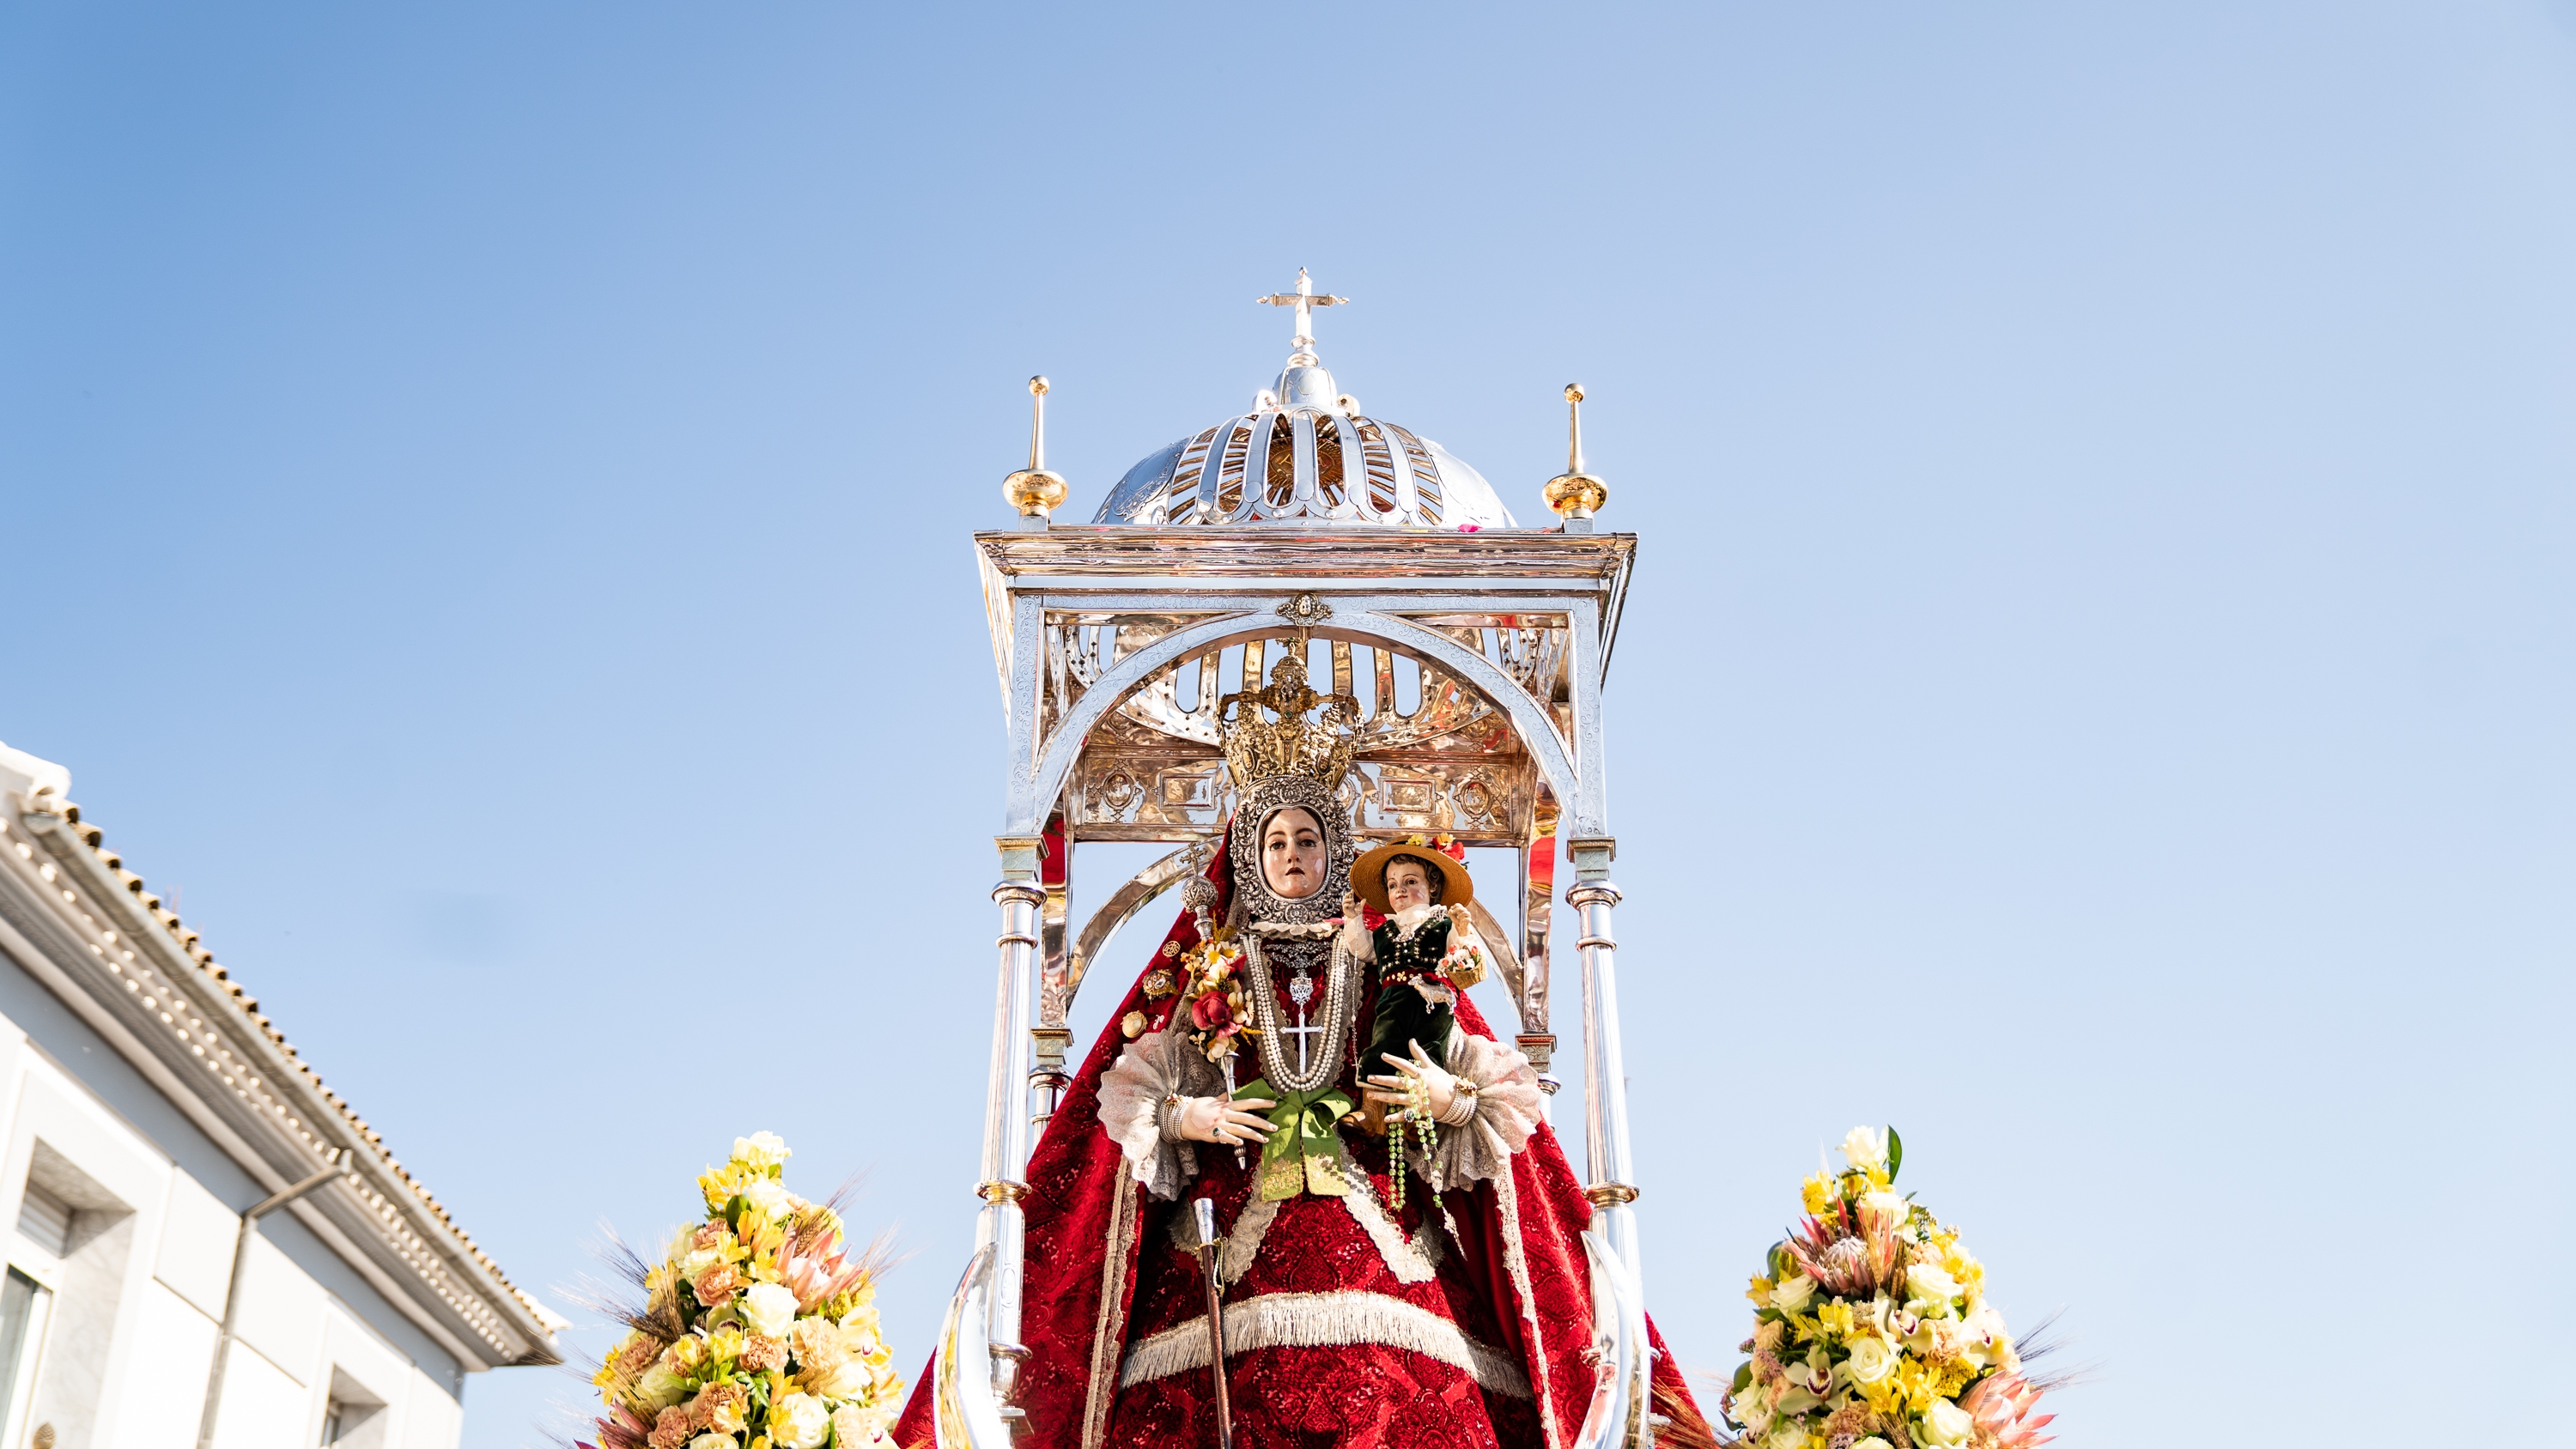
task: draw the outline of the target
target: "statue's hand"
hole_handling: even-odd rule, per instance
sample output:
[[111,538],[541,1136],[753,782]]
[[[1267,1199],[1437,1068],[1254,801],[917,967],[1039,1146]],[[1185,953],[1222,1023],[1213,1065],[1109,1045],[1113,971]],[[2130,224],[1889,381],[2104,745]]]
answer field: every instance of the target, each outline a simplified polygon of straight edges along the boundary
[[1455,1102],[1457,1090],[1454,1076],[1430,1060],[1418,1041],[1411,1043],[1411,1061],[1387,1052],[1381,1058],[1396,1070],[1391,1074],[1364,1078],[1366,1099],[1392,1108],[1419,1105],[1434,1119],[1445,1117]]
[[1355,959],[1364,962],[1373,958],[1373,949],[1365,923],[1364,905],[1355,893],[1346,890],[1342,898],[1343,923],[1339,936],[1340,946]]
[[1229,1145],[1260,1145],[1276,1128],[1255,1109],[1273,1109],[1277,1102],[1267,1099],[1234,1100],[1214,1097],[1186,1097],[1172,1115],[1177,1133],[1188,1140]]

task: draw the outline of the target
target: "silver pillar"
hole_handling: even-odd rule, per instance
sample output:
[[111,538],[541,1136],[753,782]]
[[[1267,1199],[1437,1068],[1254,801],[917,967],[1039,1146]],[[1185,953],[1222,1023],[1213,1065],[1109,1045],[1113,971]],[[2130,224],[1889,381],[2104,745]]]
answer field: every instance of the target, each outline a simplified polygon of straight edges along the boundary
[[1038,879],[1038,841],[1033,837],[998,837],[1004,878],[991,893],[1001,912],[1001,932],[997,939],[999,971],[978,1194],[985,1203],[978,1221],[978,1249],[992,1249],[992,1280],[985,1325],[992,1355],[991,1380],[994,1397],[1006,1405],[1015,1390],[1019,1364],[1028,1351],[1019,1342],[1024,1251],[1023,1199],[1029,1147],[1028,1052],[1035,980],[1040,960],[1040,910],[1046,894]]
[[[1587,1196],[1594,1206],[1590,1235],[1605,1247],[1613,1262],[1596,1271],[1596,1301],[1604,1287],[1616,1302],[1614,1323],[1604,1324],[1605,1372],[1616,1384],[1605,1405],[1613,1422],[1592,1426],[1605,1434],[1604,1443],[1651,1449],[1655,1427],[1651,1395],[1652,1352],[1645,1338],[1638,1239],[1632,1204],[1637,1197],[1630,1146],[1617,998],[1612,912],[1622,895],[1606,875],[1616,844],[1606,837],[1570,839],[1566,845],[1577,875],[1565,898],[1578,915],[1583,997]],[[1603,1304],[1596,1302],[1596,1321],[1603,1317]]]

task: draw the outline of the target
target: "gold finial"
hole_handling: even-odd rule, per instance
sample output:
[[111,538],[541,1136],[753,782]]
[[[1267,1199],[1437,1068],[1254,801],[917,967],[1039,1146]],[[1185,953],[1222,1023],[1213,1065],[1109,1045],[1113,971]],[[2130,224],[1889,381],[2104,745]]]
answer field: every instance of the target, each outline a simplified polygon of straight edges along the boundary
[[1029,466],[1008,475],[1004,484],[1004,496],[1026,519],[1042,520],[1066,498],[1068,490],[1064,477],[1044,468],[1043,450],[1044,396],[1049,389],[1048,379],[1041,375],[1030,378],[1028,387],[1034,401]]
[[1256,304],[1295,307],[1295,319],[1290,366],[1318,366],[1320,361],[1313,352],[1311,308],[1347,304],[1350,298],[1316,293],[1306,270],[1301,267],[1296,290],[1256,298]]
[[1543,495],[1547,504],[1571,530],[1588,532],[1593,514],[1606,505],[1607,489],[1602,479],[1585,472],[1580,426],[1580,404],[1586,392],[1580,383],[1568,383],[1562,391],[1569,405],[1569,459],[1566,472],[1547,481]]

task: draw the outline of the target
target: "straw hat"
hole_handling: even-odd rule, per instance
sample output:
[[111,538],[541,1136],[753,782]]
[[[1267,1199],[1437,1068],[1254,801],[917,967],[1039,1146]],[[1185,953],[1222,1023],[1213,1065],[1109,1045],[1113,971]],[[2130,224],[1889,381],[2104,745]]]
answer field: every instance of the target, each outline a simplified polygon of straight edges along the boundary
[[1427,861],[1443,880],[1438,903],[1445,906],[1464,906],[1474,898],[1474,885],[1464,860],[1464,848],[1445,836],[1439,845],[1418,834],[1410,838],[1384,843],[1361,855],[1351,868],[1350,879],[1353,891],[1381,913],[1390,910],[1384,875],[1387,865],[1398,856]]

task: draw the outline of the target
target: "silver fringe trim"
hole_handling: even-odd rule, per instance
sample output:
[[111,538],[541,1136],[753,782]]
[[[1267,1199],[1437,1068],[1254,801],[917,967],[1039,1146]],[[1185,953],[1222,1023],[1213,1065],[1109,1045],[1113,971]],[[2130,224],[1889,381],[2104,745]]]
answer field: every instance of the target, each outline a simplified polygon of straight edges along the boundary
[[1377,1197],[1373,1181],[1355,1167],[1345,1176],[1354,1189],[1340,1198],[1381,1254],[1387,1268],[1399,1282],[1409,1284],[1429,1281],[1434,1277],[1441,1252],[1439,1238],[1427,1214],[1416,1238],[1409,1243]]
[[[1219,1248],[1219,1277],[1222,1284],[1230,1286],[1241,1278],[1253,1264],[1268,1229],[1276,1218],[1281,1205],[1279,1200],[1261,1200],[1256,1198],[1245,1207]],[[1189,1212],[1175,1212],[1168,1231],[1171,1242],[1184,1256],[1195,1257],[1197,1246]]]
[[[1328,1347],[1367,1343],[1399,1347],[1463,1370],[1483,1389],[1517,1399],[1531,1398],[1527,1377],[1510,1355],[1467,1338],[1455,1323],[1405,1301],[1365,1292],[1263,1295],[1224,1306],[1226,1353],[1231,1357],[1256,1349],[1280,1347]],[[1120,1378],[1120,1388],[1208,1367],[1208,1333],[1204,1314],[1137,1342],[1128,1354]]]

